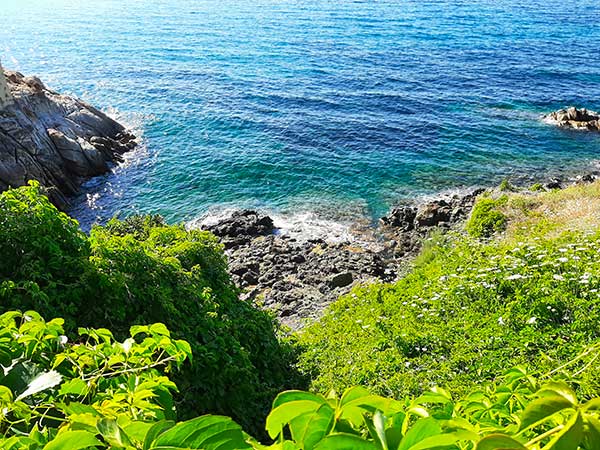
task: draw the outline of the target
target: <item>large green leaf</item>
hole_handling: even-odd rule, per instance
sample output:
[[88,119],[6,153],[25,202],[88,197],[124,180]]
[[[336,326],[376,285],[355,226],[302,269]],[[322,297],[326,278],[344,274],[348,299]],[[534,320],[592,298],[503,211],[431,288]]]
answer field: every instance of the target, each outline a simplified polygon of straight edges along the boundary
[[427,438],[441,434],[442,430],[438,421],[432,418],[425,418],[416,422],[408,431],[401,441],[398,450],[408,450],[420,442]]
[[198,449],[207,450],[232,450],[251,449],[251,447],[246,441],[243,433],[241,427],[231,419],[223,416],[205,415],[176,425],[158,436],[151,445],[149,449],[156,450]]
[[93,433],[86,431],[65,431],[67,432],[60,433],[51,441],[44,446],[43,450],[79,450],[96,446],[103,446],[102,442],[97,439]]
[[562,410],[573,406],[571,401],[561,395],[555,395],[551,396],[546,396],[535,400],[528,404],[521,416],[521,422],[519,430],[524,430],[540,423],[550,416]]
[[567,400],[573,405],[577,404],[577,398],[575,392],[571,389],[569,385],[564,382],[560,381],[556,382],[552,381],[547,383],[543,386],[535,393],[539,397],[543,397],[548,396],[553,397],[558,395],[563,397]]
[[593,417],[587,417],[586,421],[587,423],[587,427],[585,433],[584,440],[586,449],[600,449],[600,421]]
[[544,448],[544,450],[577,450],[579,445],[583,439],[583,420],[579,411],[577,412],[553,438]]
[[324,438],[315,448],[315,450],[380,450],[380,448],[372,442],[367,441],[357,436],[349,434],[338,433],[336,434],[332,434]]
[[288,401],[273,409],[266,419],[266,430],[271,438],[273,439],[280,434],[284,426],[296,418],[305,414],[316,412],[324,403],[317,402],[311,399],[312,400],[298,400]]
[[118,447],[122,447],[131,446],[132,444],[126,433],[122,430],[114,419],[103,418],[97,422],[97,429],[102,435],[106,442],[107,442],[112,446]]
[[474,450],[528,450],[521,443],[508,436],[500,434],[494,434],[486,437],[479,442]]
[[335,419],[335,412],[328,404],[323,404],[315,411],[304,414],[293,419],[290,423],[290,428],[293,440],[297,443],[301,445],[304,450],[312,450],[316,444],[320,441],[332,430]]
[[272,409],[274,409],[286,403],[298,401],[311,401],[316,403],[321,404],[327,403],[325,399],[321,396],[317,395],[307,392],[295,390],[288,390],[290,391],[285,391],[277,395],[277,396],[273,402]]
[[148,450],[156,438],[163,433],[175,426],[175,422],[168,420],[164,420],[157,422],[153,425],[149,429],[146,434],[143,446],[143,450]]

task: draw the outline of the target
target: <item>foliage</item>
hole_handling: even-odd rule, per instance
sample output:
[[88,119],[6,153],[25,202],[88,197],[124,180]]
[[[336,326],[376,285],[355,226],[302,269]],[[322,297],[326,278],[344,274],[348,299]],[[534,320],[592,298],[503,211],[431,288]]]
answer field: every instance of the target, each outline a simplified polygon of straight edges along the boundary
[[2,311],[16,309],[37,311],[45,317],[64,317],[67,334],[74,337],[77,325],[110,328],[120,340],[127,337],[131,324],[165,323],[176,338],[185,338],[192,347],[195,358],[178,375],[180,411],[189,416],[209,412],[231,415],[246,427],[257,430],[277,392],[287,387],[300,387],[291,366],[293,354],[290,346],[277,337],[277,324],[271,316],[238,299],[238,293],[230,280],[222,247],[211,233],[167,225],[158,216],[136,217],[123,221],[113,220],[105,227],[94,227],[89,237],[80,231],[76,221],[57,211],[41,193],[38,184],[0,193],[0,248],[4,249],[0,263],[0,302]]
[[470,217],[466,225],[467,232],[472,236],[477,237],[488,237],[494,233],[503,231],[506,225],[506,216],[497,208],[502,204],[506,203],[507,197],[503,196],[498,199],[493,199],[489,197],[480,197],[476,202],[474,206]]
[[173,340],[165,325],[132,326],[129,339],[119,343],[107,329],[80,329],[78,342],[70,343],[64,338],[61,318],[46,322],[37,313],[12,311],[0,316],[0,353],[5,374],[0,378],[0,447],[4,449],[50,450],[95,448],[118,450],[236,449],[327,450],[359,449],[380,450],[471,449],[592,450],[600,445],[600,398],[581,402],[563,378],[574,379],[577,374],[590,369],[600,354],[597,345],[543,377],[537,377],[520,367],[507,371],[500,385],[490,384],[457,400],[443,389],[434,388],[415,398],[400,401],[372,394],[363,387],[351,387],[339,398],[332,392],[328,397],[303,391],[284,391],[276,397],[266,421],[266,430],[275,443],[267,448],[244,432],[241,427],[227,417],[207,415],[177,423],[171,395],[177,388],[165,375],[181,365],[190,355],[190,346],[184,341]]
[[[432,385],[445,386],[462,395],[484,380],[493,380],[504,368],[521,364],[528,368],[548,369],[558,362],[569,360],[581,347],[600,340],[600,265],[598,261],[600,234],[570,233],[559,239],[534,239],[530,242],[505,243],[501,242],[483,243],[459,237],[429,250],[428,257],[397,283],[358,287],[334,303],[320,320],[304,330],[300,338],[303,351],[299,366],[311,376],[315,390],[324,392],[332,388],[340,392],[353,385],[364,385],[378,393],[399,397],[420,392]],[[584,394],[595,395],[600,387],[600,374],[590,372],[580,382],[580,388]]]

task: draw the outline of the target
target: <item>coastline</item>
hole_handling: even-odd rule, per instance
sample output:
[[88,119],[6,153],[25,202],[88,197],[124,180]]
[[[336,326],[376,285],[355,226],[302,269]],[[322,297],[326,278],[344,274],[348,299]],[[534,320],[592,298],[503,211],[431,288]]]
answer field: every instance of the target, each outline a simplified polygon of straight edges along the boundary
[[461,232],[477,197],[482,194],[501,195],[504,188],[528,194],[566,188],[573,185],[594,182],[600,175],[599,169],[562,179],[552,178],[536,185],[516,186],[508,184],[504,187],[473,188],[420,198],[398,205],[377,223],[358,227],[346,226],[347,233],[333,235],[324,228],[321,235],[304,234],[301,226],[295,230],[277,228],[281,221],[264,213],[251,210],[231,210],[229,215],[194,223],[189,227],[205,229],[214,233],[225,247],[232,279],[242,293],[242,297],[274,312],[280,322],[295,331],[319,317],[327,306],[359,284],[389,282],[399,279],[410,267],[412,262],[431,235],[453,231]]

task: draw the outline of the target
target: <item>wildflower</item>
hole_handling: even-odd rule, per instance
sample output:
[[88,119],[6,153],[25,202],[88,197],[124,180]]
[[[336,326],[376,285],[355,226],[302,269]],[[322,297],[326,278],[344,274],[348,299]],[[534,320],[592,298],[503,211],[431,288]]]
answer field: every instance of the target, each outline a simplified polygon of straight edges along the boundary
[[528,319],[527,324],[535,324],[537,320],[537,318],[536,317],[532,317]]
[[501,325],[505,325],[505,322],[503,321],[503,317],[499,317],[498,320],[498,324]]
[[559,261],[563,263],[564,263],[568,262],[568,258],[564,257],[560,257],[562,258],[558,258],[558,262]]
[[565,279],[562,275],[556,274],[554,274],[553,277],[554,280],[560,281],[564,281]]
[[507,277],[506,276],[506,280],[514,280],[524,278],[523,275],[519,274],[514,274]]

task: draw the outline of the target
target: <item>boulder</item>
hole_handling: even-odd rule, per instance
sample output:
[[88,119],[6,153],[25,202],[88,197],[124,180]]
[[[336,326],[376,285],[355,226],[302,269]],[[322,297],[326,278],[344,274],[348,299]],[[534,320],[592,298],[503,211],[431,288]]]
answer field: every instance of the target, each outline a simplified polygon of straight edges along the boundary
[[543,120],[551,124],[561,127],[581,130],[600,131],[600,115],[598,113],[584,108],[580,109],[573,107],[568,108],[555,111],[543,116]]
[[135,137],[121,125],[97,109],[78,99],[49,90],[39,78],[8,71],[5,75],[13,102],[0,108],[0,190],[25,185],[30,180],[35,180],[48,189],[49,198],[61,209],[68,208],[68,197],[75,194],[83,179],[107,173],[111,165],[121,160],[121,154],[135,147]]

